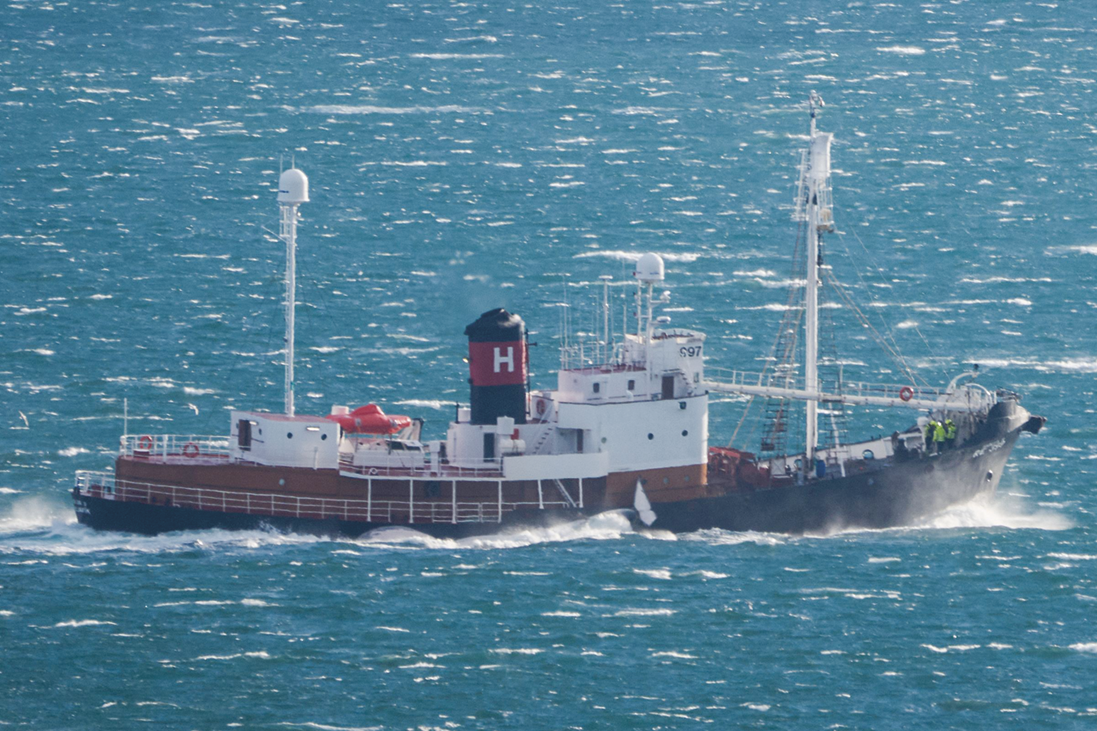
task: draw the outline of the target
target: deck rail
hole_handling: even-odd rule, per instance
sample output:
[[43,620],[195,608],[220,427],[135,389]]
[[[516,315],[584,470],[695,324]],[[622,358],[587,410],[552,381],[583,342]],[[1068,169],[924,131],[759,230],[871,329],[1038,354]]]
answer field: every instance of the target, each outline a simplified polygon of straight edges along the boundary
[[144,457],[197,459],[202,458],[226,459],[231,453],[229,438],[224,436],[196,435],[152,434],[131,435],[127,434],[120,437],[120,455],[140,458]]
[[452,495],[448,498],[404,500],[378,499],[372,497],[372,491],[363,499],[308,497],[178,486],[117,479],[109,472],[79,471],[76,476],[76,491],[82,496],[171,507],[264,516],[397,524],[436,523],[499,523],[505,514],[520,509],[569,508],[566,501],[511,502],[497,499],[479,501],[456,501]]

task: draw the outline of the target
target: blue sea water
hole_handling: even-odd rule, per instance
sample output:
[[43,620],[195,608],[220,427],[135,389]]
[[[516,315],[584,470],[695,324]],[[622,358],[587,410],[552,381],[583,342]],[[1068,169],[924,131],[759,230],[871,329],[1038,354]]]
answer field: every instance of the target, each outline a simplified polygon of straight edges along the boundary
[[[1097,12],[1091,2],[806,3],[314,2],[293,4],[44,2],[7,1],[0,14],[0,725],[33,728],[579,729],[790,728],[1092,728],[1097,722],[1095,337]],[[191,532],[151,538],[93,532],[76,525],[67,494],[74,470],[108,468],[128,398],[132,432],[223,433],[230,408],[281,408],[281,264],[274,193],[279,168],[293,159],[312,179],[299,237],[298,411],[373,401],[426,419],[436,437],[467,390],[462,328],[484,309],[503,305],[523,315],[539,343],[532,356],[535,385],[551,386],[563,298],[573,305],[572,331],[594,330],[597,276],[627,277],[632,256],[653,249],[666,257],[673,323],[706,331],[710,365],[759,370],[782,312],[794,233],[790,206],[811,89],[826,99],[819,126],[834,133],[836,236],[827,257],[872,317],[930,379],[941,382],[977,361],[986,385],[1017,390],[1049,426],[1017,447],[998,495],[902,529],[798,538],[721,532],[636,534],[618,517],[454,543],[396,529],[353,541],[264,533]],[[899,376],[858,324],[834,310],[847,378],[892,382]],[[743,403],[717,399],[711,417],[712,444],[726,442]],[[889,432],[908,417],[868,412],[853,424],[863,432]]]

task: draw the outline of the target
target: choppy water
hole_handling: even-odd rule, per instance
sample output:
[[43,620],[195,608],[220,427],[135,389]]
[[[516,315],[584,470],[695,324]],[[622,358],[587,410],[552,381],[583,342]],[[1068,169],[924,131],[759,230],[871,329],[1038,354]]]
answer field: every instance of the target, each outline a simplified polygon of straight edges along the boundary
[[[37,728],[240,727],[367,728],[907,728],[1092,727],[1097,666],[1094,497],[1095,256],[1095,12],[1090,3],[968,2],[913,4],[715,2],[694,4],[414,3],[203,4],[7,3],[0,44],[0,722]],[[962,507],[907,529],[794,539],[754,534],[637,535],[612,515],[549,530],[453,543],[399,530],[352,542],[256,533],[198,532],[150,538],[92,533],[75,524],[66,493],[73,470],[107,467],[128,397],[134,430],[205,434],[225,430],[229,407],[280,408],[281,256],[273,197],[280,155],[294,156],[313,184],[299,238],[299,411],[376,401],[425,418],[436,436],[466,390],[461,329],[482,310],[502,304],[522,314],[535,332],[534,383],[549,386],[565,280],[573,306],[595,298],[577,284],[628,271],[630,257],[650,249],[667,257],[674,323],[707,331],[710,363],[757,370],[781,313],[793,229],[788,210],[810,88],[827,100],[819,125],[836,133],[834,268],[926,374],[941,381],[972,361],[1051,420],[1044,434],[1019,443],[998,499]],[[837,311],[848,376],[891,381],[894,367]],[[741,404],[713,406],[713,444],[732,432]],[[857,427],[890,432],[895,415],[866,414]],[[576,306],[575,330],[594,327],[594,312]]]

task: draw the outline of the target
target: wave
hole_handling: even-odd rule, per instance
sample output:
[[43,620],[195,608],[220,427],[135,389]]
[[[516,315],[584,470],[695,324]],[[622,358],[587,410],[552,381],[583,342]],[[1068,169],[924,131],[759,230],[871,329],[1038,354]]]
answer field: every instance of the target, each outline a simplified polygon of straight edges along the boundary
[[1055,360],[1029,358],[1015,359],[978,359],[980,366],[996,368],[1013,368],[1030,369],[1042,372],[1082,373],[1097,373],[1097,358],[1074,358]]
[[339,115],[355,115],[388,114],[398,115],[409,114],[451,113],[466,113],[471,114],[484,111],[476,108],[455,105],[394,107],[387,107],[371,105],[315,105],[298,110],[308,113]]
[[9,534],[19,534],[60,527],[76,523],[75,515],[71,508],[41,496],[33,496],[14,501],[6,514],[0,515],[0,537]]
[[1001,495],[981,497],[961,505],[954,506],[912,527],[918,529],[990,528],[999,527],[1014,529],[1030,529],[1050,531],[1069,530],[1075,524],[1065,515],[1050,510],[1032,510],[1016,499]]
[[[0,555],[14,553],[53,556],[63,556],[115,552],[128,552],[144,554],[168,554],[190,551],[251,550],[274,546],[329,544],[340,553],[359,554],[362,549],[411,550],[421,549],[444,550],[498,550],[542,544],[589,540],[615,540],[627,535],[663,540],[675,537],[663,531],[646,531],[642,534],[635,533],[628,518],[620,512],[603,513],[582,520],[541,527],[518,528],[491,535],[452,539],[433,537],[409,527],[380,528],[356,539],[326,537],[269,530],[234,531],[218,529],[174,532],[150,536],[122,532],[98,531],[79,525],[71,508],[43,498],[36,497],[17,501],[6,515],[0,516]],[[347,550],[345,546],[353,546],[358,550]]]
[[[616,540],[625,535],[647,535],[634,533],[630,521],[621,512],[606,512],[581,520],[549,526],[516,529],[496,534],[455,539],[433,537],[412,529],[401,527],[383,528],[372,532],[353,542],[364,548],[458,550],[494,550],[525,547],[538,544],[567,542],[583,540]],[[657,534],[646,537],[660,538]]]
[[53,556],[63,556],[113,552],[128,552],[145,554],[174,553],[197,550],[218,550],[224,548],[249,549],[294,544],[312,544],[329,540],[314,536],[258,530],[246,531],[211,530],[178,532],[149,536],[120,532],[96,531],[79,524],[72,507],[44,497],[30,497],[14,502],[7,513],[0,516],[0,555],[17,553]]
[[883,53],[892,53],[900,55],[915,56],[923,55],[927,52],[923,48],[915,46],[910,46],[894,45],[896,46],[881,47],[877,47],[876,50]]
[[1028,529],[1051,531],[1069,530],[1075,525],[1066,515],[1048,510],[1035,510],[1014,497],[998,494],[981,496],[963,504],[953,506],[941,512],[909,525],[883,529],[847,528],[825,534],[813,535],[813,539],[835,536],[846,536],[862,533],[903,532],[933,530],[948,530],[974,528],[1004,528],[1017,530]]

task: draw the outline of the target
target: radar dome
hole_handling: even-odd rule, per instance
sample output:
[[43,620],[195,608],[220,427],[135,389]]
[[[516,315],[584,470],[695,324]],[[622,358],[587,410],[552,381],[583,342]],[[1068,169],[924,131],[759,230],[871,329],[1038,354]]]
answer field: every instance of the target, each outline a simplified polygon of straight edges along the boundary
[[645,253],[636,263],[634,274],[635,278],[643,282],[651,283],[664,281],[665,269],[663,259],[658,255],[654,253]]
[[278,203],[293,205],[309,202],[308,187],[308,180],[305,174],[299,169],[291,168],[282,173],[279,180]]

